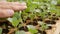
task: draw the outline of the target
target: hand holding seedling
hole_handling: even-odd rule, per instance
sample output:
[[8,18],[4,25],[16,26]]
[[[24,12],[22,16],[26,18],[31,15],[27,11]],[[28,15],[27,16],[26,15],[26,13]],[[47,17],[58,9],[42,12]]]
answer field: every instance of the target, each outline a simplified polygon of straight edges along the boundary
[[4,1],[6,2],[2,1],[0,3],[0,18],[4,18],[13,16],[14,15],[14,11],[18,10],[16,11],[20,10],[23,10],[27,8],[26,3],[22,2],[24,3],[14,2],[8,2]]

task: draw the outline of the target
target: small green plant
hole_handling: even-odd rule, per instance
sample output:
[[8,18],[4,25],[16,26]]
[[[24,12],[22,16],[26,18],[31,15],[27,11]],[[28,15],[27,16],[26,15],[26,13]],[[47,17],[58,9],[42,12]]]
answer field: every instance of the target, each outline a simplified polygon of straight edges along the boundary
[[22,21],[21,17],[21,13],[19,12],[20,13],[16,12],[12,18],[8,18],[8,21],[10,21],[14,27],[18,27],[17,26],[19,23],[20,22]]
[[0,34],[2,34],[2,28],[0,28]]

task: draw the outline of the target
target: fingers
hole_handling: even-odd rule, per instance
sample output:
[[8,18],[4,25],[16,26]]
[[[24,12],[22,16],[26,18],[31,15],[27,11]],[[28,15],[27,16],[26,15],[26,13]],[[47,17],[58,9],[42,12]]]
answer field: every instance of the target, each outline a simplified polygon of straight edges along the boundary
[[27,8],[26,6],[12,6],[12,9],[15,10],[23,10]]
[[22,6],[26,6],[26,3],[24,2],[21,3],[17,2],[0,2],[0,5],[17,5]]
[[26,3],[22,2],[24,3],[14,2],[0,2],[0,8],[7,9],[19,10],[23,10],[27,8]]
[[14,10],[23,10],[27,8],[26,3],[22,2],[24,3],[14,2],[0,2],[0,18],[4,18],[13,16],[14,12]]
[[0,4],[12,4],[10,5],[14,4],[17,5],[21,4],[26,5],[26,3],[25,2],[19,3],[21,2],[8,2],[0,1]]
[[8,17],[13,16],[14,12],[12,9],[0,9],[0,18],[4,18]]

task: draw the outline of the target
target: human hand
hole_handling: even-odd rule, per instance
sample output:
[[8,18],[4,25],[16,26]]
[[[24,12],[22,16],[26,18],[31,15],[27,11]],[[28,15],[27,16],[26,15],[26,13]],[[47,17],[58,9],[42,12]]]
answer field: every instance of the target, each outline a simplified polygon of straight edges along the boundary
[[4,18],[13,16],[14,14],[14,10],[23,10],[27,8],[26,3],[22,2],[24,3],[14,2],[0,2],[0,18]]

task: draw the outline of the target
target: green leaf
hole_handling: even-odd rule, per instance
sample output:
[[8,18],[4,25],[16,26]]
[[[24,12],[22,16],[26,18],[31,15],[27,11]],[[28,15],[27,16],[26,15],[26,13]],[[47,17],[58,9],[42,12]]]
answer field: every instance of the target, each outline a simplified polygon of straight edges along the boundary
[[2,34],[2,28],[0,28],[0,34]]
[[11,18],[6,19],[11,22],[14,22],[12,20],[14,19]]
[[15,34],[26,34],[26,32],[24,31],[16,31]]
[[35,28],[35,27],[31,25],[27,25],[29,32],[32,32],[30,33],[34,34],[38,32]]
[[47,29],[48,28],[47,24],[43,23],[41,25],[41,30],[43,31]]
[[47,29],[48,27],[48,25],[47,24],[40,21],[38,21],[38,24],[41,25],[40,30],[43,31]]
[[8,21],[10,21],[14,27],[18,27],[16,26],[20,23],[19,22],[16,17],[12,18],[8,18]]
[[12,23],[13,26],[16,27],[18,27],[16,26],[20,23],[18,22],[22,22],[21,13],[22,12],[15,12],[14,16],[12,18],[8,18],[7,20]]

